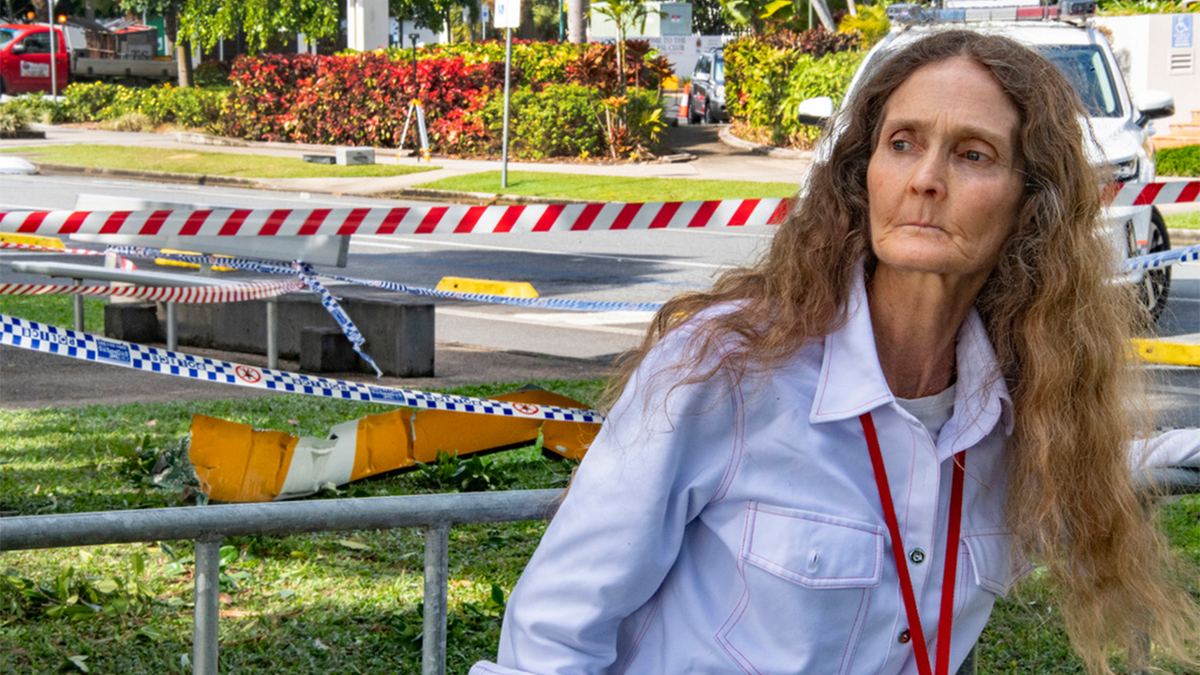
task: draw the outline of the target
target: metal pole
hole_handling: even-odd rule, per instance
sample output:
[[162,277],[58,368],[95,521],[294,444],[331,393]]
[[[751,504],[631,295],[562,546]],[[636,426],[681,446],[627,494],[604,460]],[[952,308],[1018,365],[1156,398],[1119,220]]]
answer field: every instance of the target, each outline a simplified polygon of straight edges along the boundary
[[[73,299],[74,321],[74,329],[80,332],[84,332],[84,299],[82,295],[76,295]],[[73,285],[78,286],[82,285],[82,279],[73,279]]]
[[448,593],[447,589],[448,575],[448,542],[449,525],[437,524],[424,528],[425,544],[424,595],[422,654],[422,675],[445,675],[447,635]]
[[504,92],[503,130],[502,141],[502,173],[501,188],[505,190],[508,186],[507,166],[508,158],[509,120],[510,108],[511,62],[512,40],[512,27],[505,27],[506,39],[505,81]]
[[218,535],[205,535],[195,541],[195,593],[193,663],[193,674],[198,675],[215,675],[218,671],[219,570],[219,554],[222,538]]
[[278,313],[277,298],[272,297],[266,300],[267,356],[268,368],[273,369],[278,369],[277,321],[278,319]]
[[55,5],[54,0],[49,0],[47,21],[49,25],[50,49],[50,58],[51,92],[52,98],[56,99],[57,95],[57,76],[56,78],[57,64],[56,32],[55,15]]
[[176,304],[173,302],[165,302],[166,309],[167,337],[167,348],[170,350],[176,350],[178,346],[177,337],[176,310]]

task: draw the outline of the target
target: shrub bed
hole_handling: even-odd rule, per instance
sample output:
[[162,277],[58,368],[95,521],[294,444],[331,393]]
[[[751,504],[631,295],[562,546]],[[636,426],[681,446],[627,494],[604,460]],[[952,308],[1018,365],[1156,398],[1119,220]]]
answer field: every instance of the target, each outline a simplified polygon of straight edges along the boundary
[[[432,152],[454,155],[484,155],[499,149],[502,127],[503,45],[492,42],[427,48],[418,52],[415,90],[411,51],[399,50],[331,56],[266,54],[237,60],[229,77],[233,87],[219,125],[223,134],[247,139],[393,147],[400,145],[410,100],[420,96]],[[531,158],[608,155],[623,157],[653,151],[665,125],[657,88],[670,69],[665,60],[652,55],[646,42],[630,41],[625,54],[631,66],[624,89],[615,68],[615,47],[604,45],[578,46],[527,42],[514,49],[512,143],[515,156]]]
[[732,118],[764,133],[777,145],[807,148],[819,133],[819,129],[798,123],[797,106],[806,98],[829,95],[838,105],[866,52],[854,50],[858,39],[851,34],[812,30],[801,33],[782,32],[764,37],[746,37],[733,41],[725,47],[727,102]]
[[196,88],[180,88],[167,84],[143,88],[95,82],[91,83],[73,83],[63,92],[66,102],[66,115],[70,121],[108,121],[142,115],[152,124],[171,123],[190,128],[210,128],[220,117],[225,101],[225,92]]
[[1173,148],[1160,149],[1156,154],[1156,165],[1157,173],[1161,175],[1173,176],[1200,177],[1200,144]]

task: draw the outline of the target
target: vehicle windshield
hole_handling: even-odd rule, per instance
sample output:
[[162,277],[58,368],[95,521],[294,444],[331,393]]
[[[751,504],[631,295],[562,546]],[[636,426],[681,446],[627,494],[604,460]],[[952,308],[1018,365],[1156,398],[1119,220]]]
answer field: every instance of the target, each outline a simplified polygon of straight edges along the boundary
[[7,29],[0,29],[0,46],[6,45],[14,39],[17,35],[16,31],[11,30]]
[[1103,54],[1098,47],[1086,45],[1073,46],[1055,45],[1043,45],[1036,48],[1059,68],[1077,92],[1091,117],[1120,117],[1123,113],[1113,78]]

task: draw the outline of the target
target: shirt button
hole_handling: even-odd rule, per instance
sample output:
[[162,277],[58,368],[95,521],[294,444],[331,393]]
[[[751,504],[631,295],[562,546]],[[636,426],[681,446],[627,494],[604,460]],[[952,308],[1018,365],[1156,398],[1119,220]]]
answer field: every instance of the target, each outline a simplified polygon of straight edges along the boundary
[[916,548],[911,551],[909,556],[911,561],[915,564],[920,564],[924,562],[926,556],[924,551],[920,548]]
[[899,643],[903,644],[907,644],[911,639],[911,635],[910,631],[906,629],[900,633],[899,638]]

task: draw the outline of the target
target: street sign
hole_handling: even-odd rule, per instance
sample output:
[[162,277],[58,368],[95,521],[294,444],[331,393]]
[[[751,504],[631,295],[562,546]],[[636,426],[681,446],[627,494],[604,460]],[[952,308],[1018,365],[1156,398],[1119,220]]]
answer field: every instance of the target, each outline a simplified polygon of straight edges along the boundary
[[516,28],[520,26],[521,10],[520,0],[496,0],[496,9],[494,26],[497,28]]
[[489,22],[491,18],[490,8],[488,5],[484,4],[481,9],[482,9],[482,22],[485,24]]

